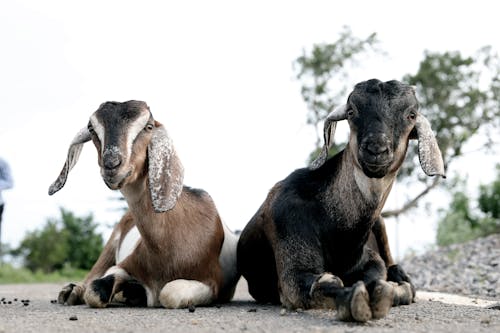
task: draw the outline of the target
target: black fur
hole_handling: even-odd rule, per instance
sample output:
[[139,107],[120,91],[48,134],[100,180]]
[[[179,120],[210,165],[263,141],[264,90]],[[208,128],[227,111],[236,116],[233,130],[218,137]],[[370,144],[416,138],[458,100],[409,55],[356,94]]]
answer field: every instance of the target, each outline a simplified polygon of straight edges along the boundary
[[109,275],[99,279],[97,279],[93,281],[90,287],[95,294],[98,295],[99,299],[100,299],[101,303],[105,304],[109,303],[115,279],[114,275]]
[[[330,297],[334,299],[342,319],[362,321],[383,316],[391,305],[394,294],[392,287],[386,282],[387,274],[386,260],[391,255],[384,252],[384,261],[377,249],[368,248],[367,242],[374,226],[380,229],[380,211],[385,198],[381,191],[374,195],[362,191],[355,180],[354,169],[359,167],[368,178],[395,177],[394,166],[403,161],[401,155],[394,157],[399,144],[407,145],[414,120],[410,115],[416,110],[418,104],[411,88],[396,81],[383,82],[372,80],[356,85],[348,100],[348,117],[351,127],[356,133],[357,143],[350,146],[316,168],[305,168],[296,170],[272,189],[264,203],[241,233],[237,251],[238,268],[247,281],[251,295],[259,302],[281,303],[290,308],[306,308],[328,306]],[[391,269],[389,278],[396,282],[409,281],[408,275],[396,267]]]

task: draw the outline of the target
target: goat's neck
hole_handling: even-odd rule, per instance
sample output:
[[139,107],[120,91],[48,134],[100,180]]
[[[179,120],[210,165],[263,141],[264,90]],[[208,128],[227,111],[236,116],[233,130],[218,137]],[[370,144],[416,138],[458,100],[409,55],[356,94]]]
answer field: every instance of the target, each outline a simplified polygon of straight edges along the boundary
[[381,178],[371,178],[365,175],[361,167],[354,156],[352,151],[346,150],[344,153],[339,174],[341,178],[348,182],[353,182],[358,189],[365,201],[374,205],[379,213],[383,207],[395,180],[397,172],[392,172]]
[[134,217],[135,223],[141,235],[146,243],[152,245],[159,244],[156,239],[161,233],[158,232],[158,228],[165,228],[169,224],[164,222],[167,213],[158,213],[154,212],[150,193],[146,178],[144,178],[131,184],[128,184],[121,189],[122,194],[127,202],[130,211]]

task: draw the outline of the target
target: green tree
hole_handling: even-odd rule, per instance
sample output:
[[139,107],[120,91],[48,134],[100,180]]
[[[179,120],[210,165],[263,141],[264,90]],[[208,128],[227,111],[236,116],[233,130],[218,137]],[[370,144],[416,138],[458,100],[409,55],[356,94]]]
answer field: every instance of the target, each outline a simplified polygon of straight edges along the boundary
[[378,42],[375,32],[364,39],[355,37],[349,27],[344,27],[335,43],[314,44],[310,52],[303,50],[303,55],[297,58],[294,63],[297,78],[302,84],[301,93],[308,109],[307,124],[312,125],[316,132],[316,151],[312,153],[310,159],[316,156],[322,145],[322,125],[324,120],[333,107],[340,104],[349,89],[349,70],[359,65],[360,60],[372,53],[383,53],[377,48]]
[[500,232],[500,165],[497,165],[497,173],[496,180],[487,185],[480,185],[479,190],[479,196],[477,199],[477,204],[473,205],[465,187],[465,181],[459,178],[453,182],[455,186],[452,195],[452,200],[449,208],[440,211],[441,218],[438,224],[437,237],[436,235],[437,244],[443,246],[455,243],[460,243],[477,238]]
[[[421,111],[431,123],[441,150],[446,168],[455,160],[467,155],[468,151],[464,150],[474,137],[476,141],[482,141],[475,150],[491,150],[495,144],[492,134],[497,130],[500,124],[500,57],[489,47],[483,47],[472,57],[464,57],[458,51],[439,53],[426,51],[416,75],[406,75],[402,80],[416,87]],[[411,183],[416,181],[426,184],[425,188],[401,207],[392,211],[384,211],[383,216],[396,216],[417,205],[418,201],[440,183],[440,178],[436,177],[432,178],[425,177],[418,169],[418,160],[416,149],[409,149],[400,174],[404,177],[403,182]]]
[[41,270],[47,273],[59,270],[68,265],[74,268],[85,269],[90,269],[102,250],[103,246],[103,240],[101,235],[96,233],[97,224],[93,222],[93,217],[91,214],[83,218],[77,217],[71,212],[61,208],[61,220],[49,219],[41,229],[28,232],[18,248],[12,251],[12,255],[22,257],[26,267],[33,271]]

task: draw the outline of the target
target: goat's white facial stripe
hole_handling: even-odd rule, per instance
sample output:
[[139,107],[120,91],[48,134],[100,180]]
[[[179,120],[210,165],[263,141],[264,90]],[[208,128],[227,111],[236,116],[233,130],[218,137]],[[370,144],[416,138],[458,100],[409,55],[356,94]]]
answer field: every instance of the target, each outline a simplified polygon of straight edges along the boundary
[[132,152],[132,146],[134,141],[137,136],[145,127],[150,118],[150,113],[148,112],[143,112],[130,126],[127,131],[126,142],[126,147],[128,154],[128,156],[130,156]]
[[101,150],[105,149],[104,148],[104,134],[105,132],[104,127],[101,123],[97,118],[95,114],[94,114],[90,117],[90,121],[95,132],[101,143]]

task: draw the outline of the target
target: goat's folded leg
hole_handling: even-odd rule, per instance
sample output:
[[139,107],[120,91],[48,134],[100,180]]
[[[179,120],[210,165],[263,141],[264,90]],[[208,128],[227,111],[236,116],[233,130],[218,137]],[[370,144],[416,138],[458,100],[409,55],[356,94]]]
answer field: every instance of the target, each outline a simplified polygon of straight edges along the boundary
[[[394,301],[393,306],[402,305],[406,305],[411,304],[414,300],[416,294],[415,287],[410,278],[403,269],[400,265],[395,264],[388,267],[387,270],[387,281],[391,281],[396,283],[400,287],[398,287],[396,292],[397,296]],[[408,287],[411,291],[407,292]]]
[[147,306],[147,297],[146,290],[140,282],[133,278],[121,268],[115,268],[113,272],[105,275],[104,277],[91,281],[84,294],[84,300],[90,307],[101,308],[108,306],[111,303],[118,303],[130,306]]
[[185,308],[191,306],[207,305],[213,302],[215,293],[212,287],[205,283],[195,280],[178,279],[167,283],[162,289],[159,296],[160,303],[166,308]]
[[396,292],[394,285],[386,281],[386,269],[383,261],[378,254],[369,248],[365,248],[363,259],[363,263],[350,273],[343,277],[345,283],[353,286],[330,291],[337,310],[337,318],[344,321],[352,321],[365,322],[371,319],[378,319],[387,315],[394,301]]
[[383,280],[378,280],[371,283],[367,286],[363,281],[359,281],[350,287],[325,288],[321,288],[324,294],[332,297],[337,311],[337,319],[344,321],[350,321],[365,322],[371,319],[378,319],[386,316],[391,307],[394,296],[394,286]]

